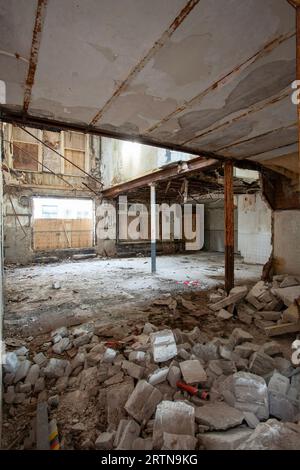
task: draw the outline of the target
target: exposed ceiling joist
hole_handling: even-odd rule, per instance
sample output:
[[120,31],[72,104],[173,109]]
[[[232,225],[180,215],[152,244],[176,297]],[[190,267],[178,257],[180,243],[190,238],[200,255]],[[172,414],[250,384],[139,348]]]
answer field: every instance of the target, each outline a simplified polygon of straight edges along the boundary
[[179,163],[175,165],[168,166],[150,174],[138,178],[132,181],[126,182],[107,189],[102,191],[102,196],[109,198],[114,198],[121,194],[143,187],[153,183],[157,183],[163,181],[168,181],[179,176],[185,176],[191,174],[196,171],[203,170],[212,169],[220,164],[217,160],[211,159],[206,160],[200,157],[186,162]]

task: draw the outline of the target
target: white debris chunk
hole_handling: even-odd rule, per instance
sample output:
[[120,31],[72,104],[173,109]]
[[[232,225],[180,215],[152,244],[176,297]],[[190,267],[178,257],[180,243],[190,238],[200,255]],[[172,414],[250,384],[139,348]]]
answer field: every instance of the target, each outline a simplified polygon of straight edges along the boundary
[[174,335],[171,330],[163,330],[156,333],[153,333],[150,335],[151,339],[153,358],[156,363],[168,361],[177,355],[177,348]]

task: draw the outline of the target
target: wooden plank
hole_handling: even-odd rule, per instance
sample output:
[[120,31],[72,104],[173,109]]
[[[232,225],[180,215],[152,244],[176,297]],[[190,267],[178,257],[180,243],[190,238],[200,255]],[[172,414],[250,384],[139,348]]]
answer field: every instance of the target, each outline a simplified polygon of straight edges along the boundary
[[225,291],[228,293],[234,286],[234,206],[233,183],[233,162],[229,160],[225,162],[224,171],[224,205],[225,227]]
[[290,333],[295,333],[300,331],[300,322],[296,323],[288,323],[267,327],[265,327],[264,330],[267,336],[271,337],[273,336],[277,336]]

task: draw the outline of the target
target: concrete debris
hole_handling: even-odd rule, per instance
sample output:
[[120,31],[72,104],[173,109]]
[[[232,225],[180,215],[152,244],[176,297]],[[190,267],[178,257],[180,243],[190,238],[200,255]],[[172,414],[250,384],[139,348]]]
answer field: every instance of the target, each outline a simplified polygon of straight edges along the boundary
[[179,401],[175,402],[169,401],[163,401],[157,406],[153,431],[153,445],[154,449],[160,449],[163,445],[164,433],[186,435],[194,437],[195,429],[195,411],[192,405]]
[[[261,420],[268,419],[269,415],[269,408],[268,391],[266,383],[264,379],[251,373],[243,372],[238,372],[228,377],[221,385],[221,391],[229,391],[234,402],[227,403],[241,411],[249,411],[254,413],[260,421]],[[223,394],[225,401],[227,401],[228,395]]]
[[222,320],[228,320],[232,318],[233,316],[233,314],[224,309],[222,309],[218,312],[217,317],[218,318]]
[[45,376],[49,378],[58,378],[71,373],[71,366],[69,361],[60,359],[52,358],[51,357],[47,365],[43,370]]
[[156,333],[153,333],[150,335],[152,347],[152,351],[154,362],[160,363],[161,362],[165,362],[171,359],[177,355],[177,348],[173,332],[170,330],[163,330]]
[[235,328],[232,333],[229,339],[230,344],[231,344],[234,346],[236,346],[245,342],[249,342],[253,340],[254,339],[252,335],[246,331],[240,328]]
[[239,445],[238,450],[300,450],[300,426],[289,423],[282,423],[272,418],[265,423],[260,423],[252,434],[244,442]]
[[[197,296],[190,296],[191,301],[176,295],[177,309],[173,314],[174,298],[166,295],[162,300],[162,311],[161,330],[157,325],[159,320],[156,314],[148,316],[153,323],[138,321],[123,321],[117,324],[91,321],[68,328],[64,326],[56,329],[41,338],[31,338],[21,341],[10,340],[4,365],[3,394],[6,419],[12,424],[20,408],[31,412],[32,406],[46,402],[50,416],[57,419],[67,448],[139,450],[161,449],[166,450],[227,449],[266,447],[288,448],[289,442],[279,443],[271,433],[275,432],[287,439],[291,435],[300,437],[296,423],[300,420],[300,370],[284,357],[285,344],[279,341],[262,340],[262,331],[255,335],[256,328],[285,330],[286,324],[297,332],[299,304],[295,301],[284,307],[285,297],[276,293],[299,287],[298,278],[290,279],[284,275],[273,280],[273,285],[260,281],[250,291],[244,286],[234,288],[226,298],[223,290],[209,297],[214,306],[201,325],[198,318],[205,310],[197,305]],[[195,395],[180,389],[177,385],[179,381],[194,387]],[[188,319],[185,324],[176,316],[183,306]],[[270,417],[280,419],[281,423],[275,420],[259,424]],[[204,402],[202,392],[208,392],[208,400]],[[24,448],[31,448],[27,437]],[[263,436],[260,444],[258,436]]]
[[117,450],[132,450],[132,446],[134,441],[138,436],[139,438],[140,431],[140,427],[137,422],[131,419],[126,421],[122,423],[122,433],[118,432],[120,433],[119,441],[117,446]]
[[137,384],[135,388],[125,404],[125,409],[129,415],[133,417],[137,422],[142,423],[147,422],[153,414],[158,404],[162,399],[162,395],[160,391],[144,380],[140,380]]
[[165,368],[160,368],[153,372],[148,378],[148,382],[152,385],[154,386],[161,383],[165,381],[167,377],[169,372],[169,368],[167,367],[163,367]]
[[113,444],[115,436],[115,433],[113,432],[102,432],[98,437],[95,442],[95,449],[100,450],[108,450],[112,449]]
[[184,381],[188,384],[192,384],[205,383],[207,379],[207,375],[204,369],[199,360],[195,359],[196,360],[188,360],[180,363],[180,367],[181,371]]
[[282,300],[284,304],[288,307],[294,303],[294,301],[299,299],[300,297],[300,286],[298,283],[298,285],[291,287],[289,287],[274,289],[274,293]]
[[145,368],[141,366],[132,362],[125,360],[122,363],[122,368],[127,374],[136,379],[141,379],[143,376]]
[[239,448],[239,446],[249,439],[253,432],[252,430],[245,428],[238,428],[236,429],[231,429],[225,432],[213,432],[201,434],[199,439],[201,443],[205,450],[235,450]]
[[117,356],[118,352],[115,350],[111,348],[107,348],[103,356],[102,361],[106,363],[113,363]]
[[163,434],[163,441],[162,450],[184,450],[182,451],[191,450],[195,450],[197,443],[197,439],[194,437],[190,435],[185,435],[173,434],[165,432]]
[[208,426],[210,430],[226,430],[238,426],[243,422],[244,418],[244,414],[240,411],[230,406],[225,403],[219,403],[215,403],[206,405],[196,408],[195,413],[195,418],[197,423]]
[[60,355],[67,349],[70,344],[70,341],[68,337],[63,337],[57,342],[53,345],[52,349],[55,354],[59,354]]
[[275,369],[275,364],[274,359],[270,356],[264,353],[264,352],[259,351],[254,353],[250,360],[249,368],[250,372],[251,372],[257,375],[264,376],[271,372]]
[[182,377],[180,368],[176,366],[171,366],[169,369],[168,376],[167,374],[167,379],[169,383],[172,388],[177,388],[177,382],[181,380],[181,376]]

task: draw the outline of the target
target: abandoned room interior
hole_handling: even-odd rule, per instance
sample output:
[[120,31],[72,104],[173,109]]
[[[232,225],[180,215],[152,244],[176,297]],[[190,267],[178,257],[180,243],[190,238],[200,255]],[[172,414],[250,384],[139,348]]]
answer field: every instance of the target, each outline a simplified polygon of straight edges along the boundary
[[102,0],[0,0],[0,125],[1,173],[0,177],[1,259],[0,305],[1,359],[1,448],[13,450],[116,450],[120,451],[300,450],[300,160],[299,156],[300,114],[300,0]]

